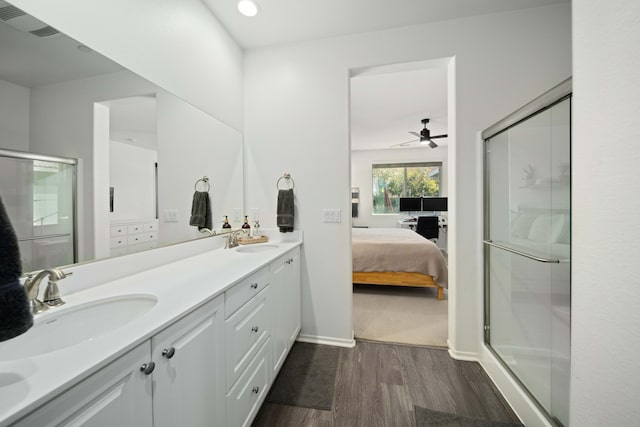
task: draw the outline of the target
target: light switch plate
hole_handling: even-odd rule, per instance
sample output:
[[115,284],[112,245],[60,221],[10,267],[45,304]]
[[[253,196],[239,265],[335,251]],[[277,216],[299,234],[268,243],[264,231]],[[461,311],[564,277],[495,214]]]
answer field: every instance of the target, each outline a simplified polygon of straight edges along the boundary
[[178,222],[178,211],[176,210],[164,210],[164,222]]
[[323,222],[328,223],[340,223],[341,221],[341,210],[339,209],[323,209]]

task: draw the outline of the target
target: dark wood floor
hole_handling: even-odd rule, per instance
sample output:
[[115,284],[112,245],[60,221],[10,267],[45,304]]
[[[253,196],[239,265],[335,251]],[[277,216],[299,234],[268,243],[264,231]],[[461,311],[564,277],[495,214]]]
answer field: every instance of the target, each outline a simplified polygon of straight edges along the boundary
[[415,427],[414,405],[451,413],[494,421],[517,421],[517,418],[500,395],[478,363],[458,361],[451,358],[445,349],[440,349],[362,341],[357,341],[356,347],[351,349],[340,349],[340,357],[335,386],[333,410],[327,411],[269,403],[264,403],[252,427],[274,426],[280,427],[293,426],[353,427],[358,426]]

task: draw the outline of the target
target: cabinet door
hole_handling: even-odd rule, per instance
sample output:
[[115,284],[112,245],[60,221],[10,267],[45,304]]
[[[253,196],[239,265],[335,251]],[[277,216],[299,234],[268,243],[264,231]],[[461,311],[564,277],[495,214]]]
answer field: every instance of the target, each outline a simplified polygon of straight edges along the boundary
[[155,427],[194,426],[226,426],[225,406],[223,304],[224,298],[220,296],[167,328],[152,338],[153,359],[157,365],[153,374],[154,380],[154,392],[153,411]]
[[287,298],[285,295],[285,284],[289,257],[288,254],[273,262],[270,266],[270,270],[269,285],[271,289],[271,306],[273,330],[272,331],[272,354],[274,378],[284,362],[288,352],[288,332],[286,326],[288,316],[286,312],[288,304]]
[[286,276],[284,293],[286,304],[284,312],[286,317],[285,324],[286,337],[288,342],[286,346],[290,349],[293,343],[296,339],[300,331],[301,325],[301,297],[300,254],[299,248],[295,248],[286,255],[288,261],[286,271]]
[[277,374],[285,360],[292,345],[299,333],[301,322],[300,262],[300,249],[295,248],[272,263],[270,267],[270,285],[272,296],[272,315],[273,319],[272,344],[273,371]]
[[150,343],[147,341],[52,400],[39,409],[15,423],[14,427],[82,426],[87,427],[152,427],[152,412],[151,375],[145,375],[140,369],[142,364],[150,362],[151,356]]

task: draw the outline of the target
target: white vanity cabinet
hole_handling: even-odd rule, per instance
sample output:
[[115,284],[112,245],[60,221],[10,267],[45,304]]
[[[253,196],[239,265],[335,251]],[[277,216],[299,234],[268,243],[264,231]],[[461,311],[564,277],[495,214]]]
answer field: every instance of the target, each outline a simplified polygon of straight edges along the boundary
[[224,375],[224,340],[223,297],[220,296],[179,320],[104,368],[47,403],[41,408],[16,423],[15,427],[39,427],[50,426],[121,427],[227,426],[226,418]]
[[[231,427],[250,426],[301,329],[300,248],[296,246],[277,258],[262,261],[255,257],[259,268],[232,285],[216,284],[218,290],[207,294],[212,299],[193,310],[194,304],[177,301],[186,308],[174,310],[171,297],[159,296],[160,304],[144,316],[156,316],[154,322],[147,319],[146,334],[141,331],[132,349],[115,359],[112,353],[103,355],[111,362],[66,390],[51,391],[48,400],[9,426],[16,427],[82,426],[87,427],[136,427],[211,426]],[[135,331],[119,341],[115,334],[100,341],[100,348],[109,348],[109,340],[124,345],[136,336]],[[84,356],[79,352],[68,354],[79,359]],[[167,316],[176,320],[162,328],[167,322]],[[201,281],[200,294],[205,287]],[[174,298],[185,298],[174,293]],[[50,361],[43,362],[47,368]]]
[[275,378],[300,331],[301,323],[300,257],[300,248],[295,248],[279,258],[270,265],[270,284],[272,301],[273,331],[272,338],[273,364],[273,374]]
[[104,427],[151,427],[153,422],[152,413],[152,379],[150,375],[146,375],[140,370],[141,366],[150,362],[151,348],[150,341],[147,340],[126,354],[73,387],[48,402],[42,407],[11,426],[18,427],[79,426]]

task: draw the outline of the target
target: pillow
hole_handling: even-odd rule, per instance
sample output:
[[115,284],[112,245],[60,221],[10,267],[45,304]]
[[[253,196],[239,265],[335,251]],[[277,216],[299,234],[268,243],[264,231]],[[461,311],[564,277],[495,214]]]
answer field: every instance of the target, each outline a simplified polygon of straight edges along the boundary
[[531,226],[534,221],[536,217],[532,215],[524,214],[520,214],[514,218],[512,223],[511,232],[512,236],[523,238],[528,238],[530,231]]
[[565,214],[563,214],[564,222],[564,227],[563,231],[556,241],[558,243],[569,244],[570,240],[570,219],[569,215]]
[[536,218],[531,225],[531,227],[528,235],[528,239],[540,242],[549,243],[558,242],[562,237],[565,232],[565,227],[567,227],[567,222],[565,219],[565,215],[541,215]]

